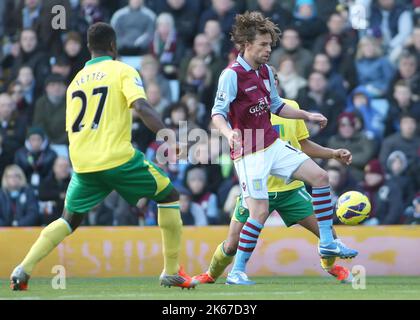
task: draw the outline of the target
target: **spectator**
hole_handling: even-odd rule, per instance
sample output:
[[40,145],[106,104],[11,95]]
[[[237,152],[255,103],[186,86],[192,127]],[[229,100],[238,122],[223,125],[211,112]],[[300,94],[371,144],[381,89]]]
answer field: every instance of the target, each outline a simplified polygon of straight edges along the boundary
[[314,71],[310,74],[307,88],[300,89],[298,93],[297,100],[302,109],[307,110],[311,110],[322,113],[328,120],[328,125],[313,139],[321,144],[325,144],[328,138],[337,132],[337,123],[338,115],[344,110],[344,101],[333,92],[327,88],[327,82],[325,77],[322,73]]
[[408,170],[408,163],[406,155],[401,151],[398,150],[391,153],[388,158],[386,163],[387,167],[387,178],[392,179],[394,183],[396,183],[401,191],[402,197],[402,201],[405,206],[408,205],[415,194],[415,190],[414,178]]
[[63,212],[67,188],[71,177],[71,169],[69,159],[62,157],[57,157],[54,162],[51,175],[50,173],[40,184],[39,189],[39,199],[41,202],[41,212],[43,215],[42,224],[47,225],[61,216]]
[[4,169],[9,165],[13,163],[13,155],[15,155],[11,152],[6,152],[8,151],[4,149],[3,136],[3,135],[4,134],[0,133],[0,176],[3,176]]
[[25,138],[26,123],[23,118],[18,117],[15,111],[16,107],[14,102],[11,97],[11,96],[6,93],[2,93],[0,96],[0,134],[2,137],[2,151],[9,155],[14,155],[18,148],[19,148],[23,145]]
[[148,101],[151,106],[160,114],[162,115],[168,107],[170,105],[170,101],[167,100],[163,95],[159,86],[160,85],[155,82],[150,82],[147,87],[146,92],[146,96],[148,97]]
[[297,30],[288,26],[283,32],[281,40],[281,46],[277,49],[272,52],[270,59],[269,64],[273,65],[274,68],[278,69],[281,59],[286,55],[291,57],[295,63],[296,69],[299,75],[303,77],[307,77],[308,70],[311,70],[313,57],[310,51],[306,49],[301,47],[301,42],[299,34]]
[[337,199],[345,192],[358,189],[357,183],[351,175],[349,169],[345,167],[338,162],[329,163],[326,169],[329,179],[331,187],[332,205],[335,206]]
[[383,55],[382,50],[376,39],[366,36],[359,41],[356,57],[356,67],[359,85],[363,85],[372,97],[381,97],[385,94],[388,87],[394,74],[394,69],[387,57]]
[[295,7],[293,13],[293,20],[292,24],[298,32],[302,41],[302,46],[308,50],[312,50],[314,43],[315,39],[319,36],[327,31],[327,29],[324,21],[320,19],[317,15],[315,4],[313,0],[296,0]]
[[400,130],[399,124],[401,115],[405,113],[411,113],[418,123],[420,120],[420,101],[414,103],[410,86],[403,81],[399,80],[401,81],[396,82],[393,89],[393,95],[390,101],[390,106],[385,122],[386,127],[385,130],[385,136],[392,134]]
[[186,188],[182,186],[178,186],[177,189],[180,195],[180,207],[181,217],[184,225],[188,225],[203,226],[208,225],[208,220],[204,210],[199,204],[192,202],[192,195],[190,191]]
[[363,192],[368,198],[371,204],[371,208],[370,217],[364,224],[371,225],[376,225],[380,222],[377,216],[378,211],[377,206],[378,192],[384,183],[385,179],[385,175],[382,167],[378,159],[371,159],[366,165],[364,169],[364,177],[361,185]]
[[384,132],[385,127],[384,122],[385,124],[385,113],[382,113],[377,109],[373,106],[373,103],[369,93],[364,86],[359,86],[354,89],[347,99],[347,104],[346,111],[355,113],[360,115],[363,121],[364,125],[363,133],[370,139],[375,139],[379,142],[382,140]]
[[38,127],[33,127],[29,129],[27,139],[25,142],[25,146],[18,150],[15,155],[14,163],[20,166],[24,172],[28,181],[30,181],[30,185],[36,190],[38,190],[40,183],[48,176],[52,173],[52,169],[57,155],[49,146],[49,142],[47,137],[42,129]]
[[18,71],[18,75],[16,80],[22,85],[23,89],[23,96],[25,100],[25,102],[31,107],[29,108],[33,108],[35,102],[42,93],[36,84],[36,81],[34,77],[32,68],[28,66],[22,66]]
[[419,24],[415,26],[410,39],[407,42],[405,46],[406,50],[412,54],[416,55],[417,59],[417,61],[420,61],[420,24]]
[[[186,81],[187,73],[188,66],[193,58],[198,58],[203,59],[208,68],[211,72],[212,75],[217,75],[222,72],[226,65],[225,61],[219,57],[213,52],[209,38],[206,34],[198,34],[194,39],[194,43],[193,50],[187,54],[181,61],[180,74],[180,79],[181,83]],[[212,82],[211,86],[214,87],[216,84],[217,79],[214,77],[212,77]],[[210,22],[215,20],[209,20]]]
[[71,71],[71,64],[69,59],[64,55],[62,55],[55,57],[51,57],[50,61],[51,65],[51,73],[53,74],[57,74],[61,76],[65,79],[66,83],[68,86],[73,79],[74,78],[70,78]]
[[54,16],[52,13],[52,7],[55,5],[60,5],[64,7],[66,16],[66,21],[70,21],[70,8],[68,0],[57,0],[53,1],[37,0],[25,0],[20,2],[22,5],[16,7],[15,15],[15,25],[17,30],[33,29],[36,34],[38,35],[40,44],[43,50],[47,50],[53,54],[58,54],[62,52],[61,37],[62,30],[58,28],[51,28]]
[[412,202],[412,206],[407,207],[404,213],[405,217],[405,224],[419,225],[420,223],[420,192],[417,192],[417,193]]
[[192,1],[184,0],[162,0],[162,5],[158,9],[153,11],[157,14],[164,12],[171,14],[175,21],[175,26],[179,36],[180,40],[187,46],[191,46],[196,30],[197,30],[198,16],[190,2]]
[[11,82],[8,87],[8,93],[12,99],[16,107],[16,113],[19,118],[25,119],[27,125],[32,124],[34,109],[33,104],[29,104],[24,97],[24,91],[23,86],[20,82],[16,80]]
[[35,107],[34,119],[33,124],[42,128],[45,132],[50,141],[52,148],[56,149],[61,155],[66,155],[66,147],[68,144],[68,138],[65,130],[66,126],[65,122],[66,116],[66,87],[65,80],[61,75],[55,74],[50,74],[45,81],[45,94],[37,100]]
[[354,58],[353,55],[346,54],[343,50],[343,45],[339,37],[335,36],[330,36],[326,41],[322,52],[323,52],[329,57],[331,64],[332,70],[342,75],[344,81],[343,84],[347,92],[353,89],[357,84],[357,77]]
[[148,52],[149,45],[153,38],[155,21],[156,17],[155,13],[145,6],[143,0],[129,0],[128,4],[129,5],[115,12],[112,17],[110,23],[115,30],[118,41],[117,45],[118,51],[120,55],[141,55]]
[[275,23],[281,29],[279,30],[284,30],[286,27],[292,25],[293,17],[290,11],[280,5],[280,1],[272,0],[257,0],[249,2],[252,3],[248,7],[248,11],[258,11]]
[[20,39],[20,53],[15,60],[13,64],[13,73],[12,78],[19,74],[18,73],[19,69],[23,66],[28,66],[32,69],[35,80],[36,88],[34,89],[38,92],[40,91],[43,85],[43,81],[50,71],[49,61],[47,56],[41,49],[38,43],[37,33],[31,29],[25,29],[21,31],[19,39]]
[[212,86],[212,75],[211,71],[207,66],[204,59],[197,57],[193,57],[190,62],[187,69],[186,79],[181,85],[181,90],[182,94],[189,93],[193,93],[198,95],[200,102],[206,105],[207,113],[209,114],[213,103],[215,87]]
[[11,226],[35,226],[39,225],[39,218],[38,203],[34,193],[31,187],[27,185],[26,179],[24,174],[20,167],[16,165],[10,165],[5,168],[2,178],[2,188],[0,191],[0,226],[4,227]]
[[165,99],[172,102],[172,96],[170,87],[169,82],[160,72],[160,65],[154,56],[150,55],[146,55],[141,59],[140,68],[140,74],[146,91],[149,83],[158,83],[162,94]]
[[207,178],[206,189],[212,193],[217,193],[220,186],[223,180],[222,174],[222,170],[220,164],[215,161],[217,159],[211,159],[210,146],[208,141],[200,141],[200,142],[192,146],[190,150],[189,164],[186,170],[186,172],[195,168],[199,167],[204,169],[206,173]]
[[185,93],[181,98],[181,103],[182,103],[187,106],[188,110],[188,118],[187,120],[197,124],[200,127],[206,127],[209,118],[206,118],[206,108],[204,104],[200,102],[198,97],[196,94],[192,93]]
[[419,65],[419,60],[418,62],[416,56],[408,52],[403,52],[399,59],[398,66],[398,71],[392,80],[389,89],[390,87],[391,91],[397,81],[403,81],[410,86],[412,94],[413,101],[420,102],[420,73],[418,69]]
[[229,37],[235,17],[236,13],[235,5],[232,0],[211,0],[211,6],[206,10],[202,13],[200,17],[198,30],[200,33],[204,32],[205,23],[209,20],[217,20],[220,22],[221,28],[224,34]]
[[285,97],[289,99],[296,99],[298,94],[299,90],[306,87],[307,83],[304,77],[301,76],[297,73],[295,63],[292,57],[286,55],[280,59],[278,72],[277,73],[279,84],[283,92]]
[[135,206],[132,206],[117,193],[118,192],[113,191],[107,197],[104,202],[107,206],[113,210],[113,225],[116,226],[139,225],[139,220],[138,213]]
[[153,39],[150,46],[150,52],[160,63],[163,75],[168,79],[176,79],[178,76],[178,68],[185,49],[184,44],[178,38],[177,31],[175,27],[175,23],[173,17],[168,13],[161,13],[156,20],[156,27]]
[[328,83],[327,88],[338,96],[345,101],[347,92],[344,86],[344,79],[339,73],[335,72],[332,68],[331,62],[327,54],[319,53],[315,55],[313,65],[313,70],[317,71],[323,74],[326,78]]
[[401,5],[397,4],[395,0],[379,0],[372,3],[370,15],[370,27],[372,34],[379,34],[383,45],[386,51],[392,59],[411,34],[413,26],[413,18],[410,10]]
[[408,114],[403,114],[400,119],[400,132],[397,132],[386,138],[384,140],[381,147],[379,158],[384,167],[389,156],[393,151],[400,150],[406,155],[408,163],[408,167],[411,172],[415,174],[417,170],[416,165],[420,160],[420,137],[416,133],[417,127],[417,123],[415,119],[412,115]]
[[230,40],[222,31],[220,23],[218,20],[208,20],[205,25],[204,29],[204,33],[208,38],[212,51],[217,58],[222,58],[226,65],[227,56],[232,48],[232,44]]
[[85,63],[89,60],[89,56],[87,51],[84,47],[81,36],[76,32],[73,31],[66,34],[64,38],[64,42],[63,44],[64,50],[64,54],[70,62],[71,68],[69,79],[73,79],[79,71],[83,68]]
[[361,132],[356,129],[356,118],[353,113],[344,112],[340,114],[338,121],[338,134],[330,137],[328,141],[327,146],[334,149],[343,148],[350,150],[352,154],[352,163],[350,166],[350,170],[352,175],[357,181],[361,181],[363,177],[363,170],[366,164],[373,158],[375,151],[375,145],[373,141],[369,139]]
[[346,22],[343,16],[338,12],[334,12],[329,16],[327,24],[328,31],[320,35],[315,41],[313,51],[317,53],[322,52],[326,46],[326,43],[332,38],[336,39],[336,41],[340,43],[342,52],[344,56],[354,56],[355,52],[355,48],[357,43],[357,35],[353,29],[346,29]]
[[205,169],[197,167],[199,168],[194,168],[188,171],[186,174],[185,184],[192,194],[192,202],[200,207],[204,211],[208,221],[210,225],[218,224],[220,221],[217,203],[217,196],[213,193],[209,192],[206,186],[208,177],[207,177]]

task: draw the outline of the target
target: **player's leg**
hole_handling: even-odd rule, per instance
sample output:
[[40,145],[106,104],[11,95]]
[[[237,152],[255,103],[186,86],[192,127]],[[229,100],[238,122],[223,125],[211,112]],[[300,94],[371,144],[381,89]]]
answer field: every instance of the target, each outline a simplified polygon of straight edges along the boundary
[[54,221],[44,228],[22,262],[15,268],[10,277],[12,290],[26,290],[28,281],[35,266],[69,235],[80,225],[84,217],[84,213],[88,212],[108,195],[111,190],[103,185],[100,181],[99,173],[85,174],[78,174],[74,173],[69,185],[66,196],[66,207],[61,218]]
[[333,213],[333,208],[331,200],[331,194],[327,172],[321,168],[311,159],[307,159],[297,168],[293,174],[293,178],[303,181],[311,185],[312,187],[313,208],[318,224],[320,236],[319,253],[321,257],[333,257],[350,258],[356,256],[358,252],[349,248],[339,246],[334,240],[332,229]]
[[276,151],[272,146],[263,151],[248,155],[235,162],[235,166],[241,186],[242,196],[249,211],[249,216],[240,233],[239,242],[234,264],[228,278],[238,279],[237,284],[253,284],[254,282],[250,281],[246,275],[246,265],[250,258],[256,246],[260,234],[263,228],[265,222],[269,214],[269,207],[267,185],[268,175],[273,163],[274,155]]
[[212,257],[208,270],[204,273],[194,277],[196,279],[202,283],[214,283],[223,273],[226,268],[233,260],[237,250],[241,230],[249,215],[248,210],[242,207],[240,197],[238,197],[229,227],[227,239],[218,245]]
[[118,193],[127,201],[132,205],[136,205],[139,199],[145,197],[153,200],[158,203],[158,224],[160,228],[162,236],[162,251],[164,259],[164,269],[160,277],[161,284],[167,286],[178,286],[184,288],[190,288],[195,286],[198,282],[194,280],[183,271],[179,264],[179,255],[181,243],[182,229],[182,222],[179,207],[179,194],[173,186],[170,180],[162,170],[153,163],[144,159],[144,155],[140,152],[136,151],[132,159],[125,164],[109,172],[109,177],[113,182]]

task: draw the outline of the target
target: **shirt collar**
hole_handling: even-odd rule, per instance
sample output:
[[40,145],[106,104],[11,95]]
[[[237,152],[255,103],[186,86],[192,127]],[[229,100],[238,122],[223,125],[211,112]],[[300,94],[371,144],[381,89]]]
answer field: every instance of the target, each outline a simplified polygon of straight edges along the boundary
[[[238,55],[236,61],[248,72],[254,69],[252,69],[252,68],[241,55]],[[261,66],[256,70],[253,71],[257,71],[259,70]]]
[[97,57],[90,60],[85,63],[85,66],[91,65],[95,63],[97,63],[108,60],[112,60],[112,57],[110,56],[99,56],[101,57]]

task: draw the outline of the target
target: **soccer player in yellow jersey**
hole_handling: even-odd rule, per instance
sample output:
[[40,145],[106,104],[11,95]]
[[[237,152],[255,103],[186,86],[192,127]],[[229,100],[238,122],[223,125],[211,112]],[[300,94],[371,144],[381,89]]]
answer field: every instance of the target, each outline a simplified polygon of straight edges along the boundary
[[86,213],[105,198],[111,191],[115,190],[132,205],[136,205],[139,199],[145,197],[155,200],[158,204],[158,222],[162,233],[164,269],[160,277],[161,285],[188,288],[194,287],[198,282],[187,275],[178,264],[182,229],[182,222],[179,209],[179,195],[166,175],[154,164],[145,160],[142,153],[134,149],[131,143],[131,127],[132,123],[131,108],[135,109],[146,126],[156,133],[165,127],[159,116],[148,104],[140,76],[135,69],[123,63],[116,61],[116,35],[112,27],[105,23],[95,23],[88,29],[88,45],[92,58],[75,77],[69,86],[67,92],[66,127],[70,143],[69,150],[74,172],[67,191],[63,216],[44,228],[22,263],[16,267],[11,276],[11,289],[16,290],[26,290],[29,278],[36,264],[48,254],[80,225]]
[[[282,179],[270,175],[268,182],[269,200],[269,212],[278,211],[285,223],[288,227],[295,224],[299,224],[316,235],[319,239],[319,230],[316,218],[313,211],[312,200],[311,195],[306,192],[303,182],[296,180],[287,185]],[[351,152],[345,149],[332,149],[323,147],[308,139],[309,133],[303,120],[287,119],[271,114],[271,122],[282,140],[286,141],[295,148],[303,150],[309,157],[327,159],[334,158],[343,163],[348,165],[351,161]],[[242,200],[239,196],[237,202],[230,224],[227,239],[220,244],[216,249],[214,253],[208,270],[204,273],[193,277],[202,283],[214,283],[218,277],[220,277],[226,268],[233,260],[237,250],[239,241],[240,233],[249,216],[249,211],[242,206]],[[342,282],[350,282],[353,277],[348,269],[338,265],[334,265],[336,257],[329,258],[321,258],[321,265],[324,270],[328,272]],[[233,275],[229,274],[226,281],[227,284],[245,284],[233,278]],[[298,104],[294,101],[283,99],[288,105],[295,108],[299,108]],[[334,229],[333,232],[336,241],[340,241],[336,236]],[[249,279],[246,284],[255,284]]]

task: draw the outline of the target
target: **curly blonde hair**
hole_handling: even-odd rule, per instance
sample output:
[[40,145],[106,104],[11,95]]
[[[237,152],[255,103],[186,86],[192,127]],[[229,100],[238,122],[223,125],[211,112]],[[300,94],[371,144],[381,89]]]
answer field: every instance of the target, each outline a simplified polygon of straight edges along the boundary
[[279,40],[281,32],[277,25],[267,18],[264,17],[262,13],[256,11],[250,12],[248,11],[240,15],[236,15],[232,33],[231,34],[231,39],[235,44],[238,48],[240,52],[244,52],[246,42],[253,42],[255,39],[257,34],[270,34],[272,39],[272,44],[274,47]]

